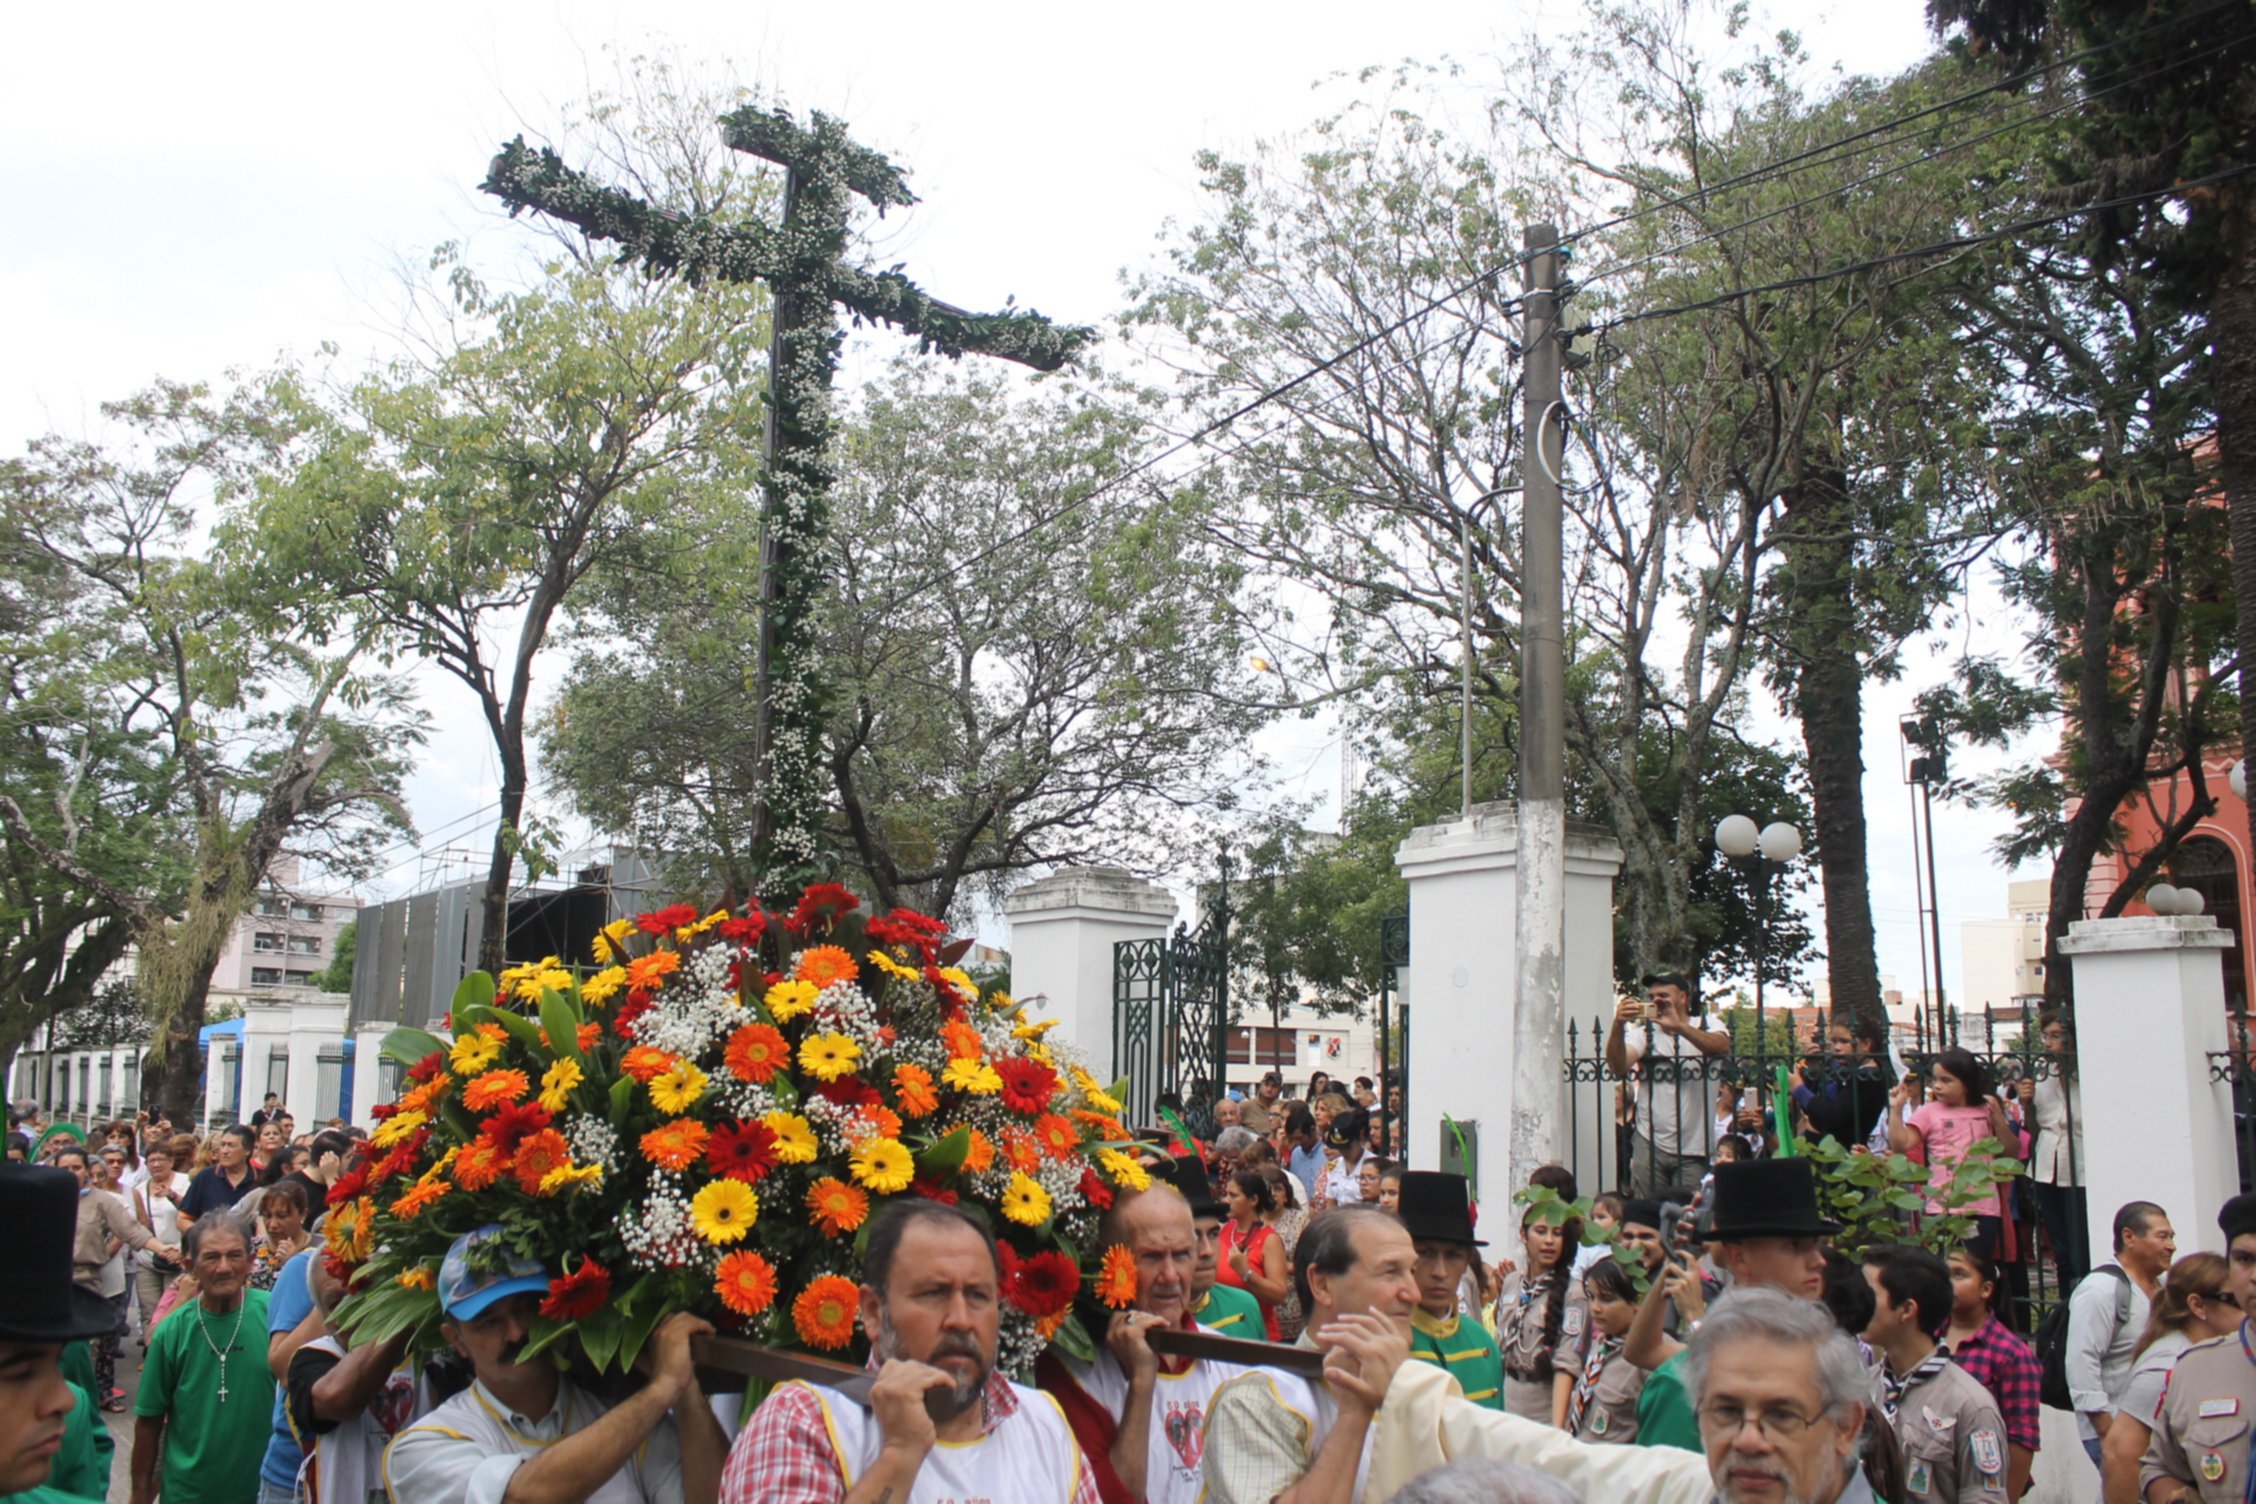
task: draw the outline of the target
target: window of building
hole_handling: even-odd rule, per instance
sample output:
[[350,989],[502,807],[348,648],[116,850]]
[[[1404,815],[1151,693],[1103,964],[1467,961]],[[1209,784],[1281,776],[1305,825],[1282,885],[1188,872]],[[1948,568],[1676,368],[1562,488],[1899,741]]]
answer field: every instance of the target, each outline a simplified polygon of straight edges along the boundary
[[289,906],[283,899],[268,897],[257,900],[253,910],[258,917],[281,918],[287,914]]
[[251,971],[251,982],[253,986],[266,986],[281,985],[283,981],[283,970],[278,967],[253,967]]
[[317,1074],[314,1116],[317,1121],[325,1121],[340,1115],[345,1061],[342,1043],[322,1045],[317,1056]]
[[99,1093],[97,1097],[97,1115],[103,1117],[113,1116],[114,1062],[112,1055],[104,1055],[99,1062]]
[[1229,1064],[1288,1067],[1295,1063],[1294,1030],[1265,1027],[1233,1028],[1229,1033],[1227,1045]]
[[82,1111],[88,1109],[93,1102],[92,1059],[86,1055],[78,1058],[78,1074],[77,1099]]
[[63,1069],[57,1074],[58,1080],[57,1100],[54,1105],[54,1110],[60,1114],[67,1114],[71,1108],[70,1073],[66,1062]]
[[316,903],[293,902],[289,909],[290,918],[298,921],[319,923],[324,921],[325,914],[323,905]]
[[396,1101],[401,1093],[406,1067],[404,1063],[389,1056],[382,1056],[378,1059],[376,1096],[375,1100],[382,1102]]
[[264,953],[282,953],[285,948],[285,936],[279,932],[263,932],[254,932],[253,941],[253,951]]
[[281,1095],[287,1101],[289,1056],[287,1045],[270,1045],[267,1067],[265,1092]]
[[309,970],[291,969],[286,974],[287,984],[294,986],[310,986],[316,973]]
[[137,1051],[128,1051],[123,1064],[123,1086],[121,1110],[128,1113],[139,1108],[141,1100],[140,1091],[140,1065]]
[[220,1055],[220,1067],[217,1088],[218,1101],[215,1112],[231,1119],[239,1117],[241,1050],[240,1044],[232,1038],[224,1042]]
[[287,941],[287,949],[290,954],[317,955],[321,952],[321,937],[317,935],[290,935]]

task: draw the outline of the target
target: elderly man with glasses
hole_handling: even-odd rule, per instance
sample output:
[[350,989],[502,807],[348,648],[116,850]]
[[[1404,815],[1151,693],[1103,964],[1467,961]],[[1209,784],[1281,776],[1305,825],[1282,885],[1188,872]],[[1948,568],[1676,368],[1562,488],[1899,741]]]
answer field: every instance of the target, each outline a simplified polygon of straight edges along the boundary
[[1583,1498],[1627,1504],[1873,1504],[1876,1497],[1860,1466],[1871,1387],[1857,1343],[1838,1329],[1826,1307],[1769,1288],[1731,1291],[1711,1307],[1687,1349],[1684,1371],[1703,1445],[1700,1453],[1580,1442],[1556,1428],[1471,1404],[1449,1391],[1452,1381],[1439,1369],[1413,1363],[1396,1372],[1387,1404],[1376,1419],[1366,1499],[1384,1499],[1435,1463],[1480,1457],[1523,1464],[1565,1483]]

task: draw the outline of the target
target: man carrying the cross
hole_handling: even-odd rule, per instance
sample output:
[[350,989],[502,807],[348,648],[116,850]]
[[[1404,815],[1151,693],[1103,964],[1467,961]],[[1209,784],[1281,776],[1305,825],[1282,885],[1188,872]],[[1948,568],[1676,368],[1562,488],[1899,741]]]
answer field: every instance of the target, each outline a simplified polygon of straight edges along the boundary
[[1105,1216],[1098,1241],[1127,1247],[1137,1264],[1137,1294],[1132,1308],[1114,1313],[1094,1361],[1084,1362],[1046,1350],[1036,1369],[1042,1388],[1057,1398],[1095,1475],[1103,1504],[1196,1504],[1203,1494],[1203,1451],[1207,1407],[1216,1388],[1247,1369],[1209,1359],[1163,1358],[1153,1352],[1144,1334],[1156,1327],[1201,1330],[1191,1314],[1199,1247],[1194,1218],[1203,1214],[1219,1222],[1222,1207],[1214,1201],[1200,1160],[1188,1156],[1171,1158],[1153,1167],[1155,1183],[1147,1192],[1125,1194]]
[[1013,1504],[1100,1504],[1094,1478],[1056,1402],[1044,1393],[1012,1383],[996,1371],[1001,1308],[1001,1258],[992,1234],[976,1216],[957,1207],[922,1198],[889,1203],[868,1225],[859,1310],[876,1377],[865,1406],[827,1387],[796,1380],[777,1386],[748,1420],[728,1458],[720,1492],[723,1504],[935,1504],[945,1501],[991,1500]]

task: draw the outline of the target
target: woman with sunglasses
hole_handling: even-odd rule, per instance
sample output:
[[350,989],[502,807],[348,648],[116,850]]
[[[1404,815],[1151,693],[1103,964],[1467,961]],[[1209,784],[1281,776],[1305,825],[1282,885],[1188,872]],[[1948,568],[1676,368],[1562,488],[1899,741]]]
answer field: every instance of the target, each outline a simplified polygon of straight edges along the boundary
[[2228,1287],[2229,1266],[2223,1256],[2205,1252],[2183,1256],[2171,1266],[2153,1304],[2114,1418],[2102,1442],[2102,1499],[2108,1504],[2130,1504],[2140,1498],[2138,1478],[2152,1432],[2143,1419],[2156,1414],[2166,1383],[2178,1359],[2190,1346],[2239,1331],[2243,1315]]

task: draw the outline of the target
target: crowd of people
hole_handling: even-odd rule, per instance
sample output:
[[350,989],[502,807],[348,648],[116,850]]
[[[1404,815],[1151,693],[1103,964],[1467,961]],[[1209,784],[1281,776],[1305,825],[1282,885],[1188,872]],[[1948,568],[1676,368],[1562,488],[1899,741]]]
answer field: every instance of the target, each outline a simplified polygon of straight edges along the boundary
[[[2049,1375],[2002,1286],[2003,1211],[1976,1205],[1967,1239],[1941,1252],[1914,1239],[1840,1247],[1811,1163],[1756,1140],[1718,1154],[1727,1102],[1656,1112],[1669,1072],[1640,1078],[1655,1171],[1586,1200],[1566,1168],[1542,1166],[1514,1202],[1510,1247],[1490,1248],[1464,1176],[1403,1168],[1372,1124],[1383,1104],[1373,1081],[1289,1096],[1278,1075],[1212,1106],[1212,1139],[1158,1130],[1144,1147],[1151,1188],[1118,1195],[1098,1236],[1126,1250],[1137,1277],[1125,1310],[1085,1309],[1098,1345],[1084,1358],[1053,1345],[1024,1384],[998,1370],[1003,1262],[988,1221],[969,1207],[904,1196],[873,1217],[855,1250],[870,1374],[863,1388],[791,1380],[743,1402],[708,1393],[690,1354],[705,1321],[678,1313],[657,1326],[633,1382],[609,1385],[526,1348],[551,1272],[508,1254],[497,1227],[465,1232],[436,1276],[445,1352],[418,1356],[406,1331],[355,1344],[328,1320],[343,1292],[320,1256],[327,1188],[361,1149],[346,1129],[296,1135],[280,1109],[201,1141],[140,1120],[80,1138],[29,1122],[0,1174],[0,1215],[25,1253],[0,1300],[0,1504],[105,1499],[112,1462],[98,1410],[123,1406],[106,1365],[135,1330],[146,1351],[127,1463],[131,1504],[822,1504],[976,1500],[1127,1504],[1631,1500],[1649,1504],[1836,1504],[2019,1501],[2029,1489]],[[2108,1504],[2247,1504],[2256,1374],[2256,1195],[2220,1209],[2221,1250],[2181,1255],[2165,1209],[2135,1201],[2114,1214],[2111,1249],[2066,1301],[2058,1374]],[[1973,1142],[2022,1135],[2024,1116],[1967,1061],[1937,1060],[1931,1100],[1914,1105],[1847,1029],[1839,1069],[1803,1071],[1795,1106],[1948,1169]],[[1703,1053],[1711,1040],[1664,984],[1620,1021],[1625,1064]]]

